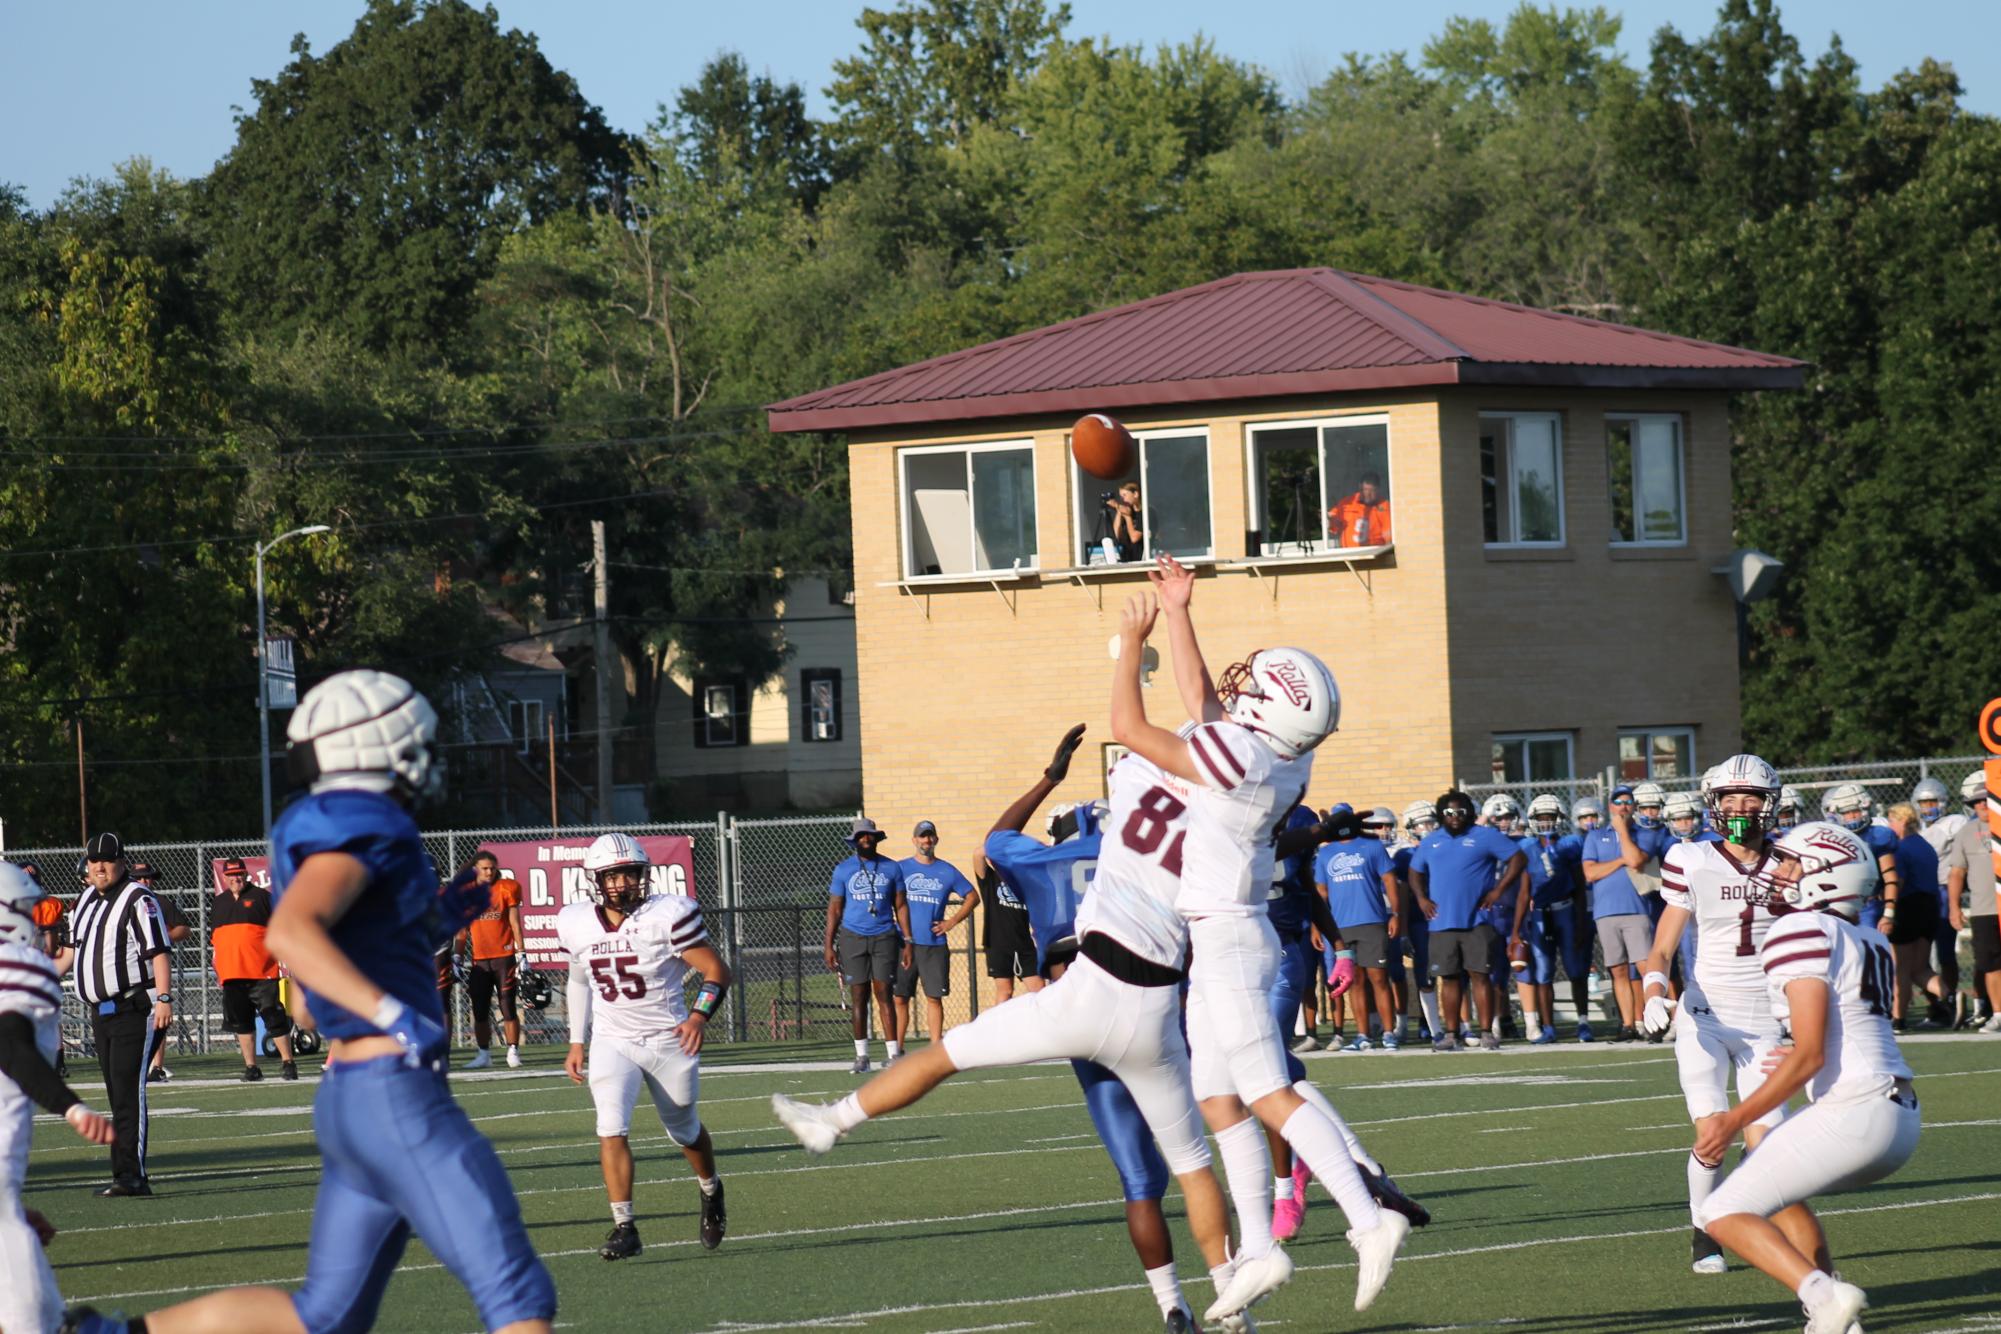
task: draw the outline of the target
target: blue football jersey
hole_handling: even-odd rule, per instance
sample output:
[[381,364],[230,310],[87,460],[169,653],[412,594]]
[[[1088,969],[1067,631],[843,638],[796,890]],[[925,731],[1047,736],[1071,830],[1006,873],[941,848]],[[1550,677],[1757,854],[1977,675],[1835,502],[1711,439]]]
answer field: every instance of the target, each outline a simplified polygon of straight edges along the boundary
[[1051,945],[1074,934],[1078,905],[1095,874],[1102,836],[1088,814],[1080,810],[1080,821],[1089,832],[1053,846],[1016,831],[996,831],[988,836],[984,852],[1005,883],[1026,908],[1040,966],[1044,963]]
[[[1287,859],[1275,868],[1281,875],[1272,884],[1267,913],[1275,929],[1282,935],[1302,934],[1310,929],[1312,922],[1308,896],[1315,896],[1314,875],[1315,851],[1310,848]],[[1281,827],[1281,833],[1317,823],[1317,817],[1311,809],[1302,804],[1295,807]]]
[[[438,881],[411,815],[388,795],[356,790],[334,790],[305,795],[284,812],[271,830],[273,902],[280,902],[302,863],[315,854],[337,852],[359,859],[369,872],[367,886],[329,933],[337,946],[373,983],[414,1010],[443,1023],[433,953],[440,912]],[[311,1014],[324,1037],[342,1039],[380,1034],[374,1024],[308,992]]]

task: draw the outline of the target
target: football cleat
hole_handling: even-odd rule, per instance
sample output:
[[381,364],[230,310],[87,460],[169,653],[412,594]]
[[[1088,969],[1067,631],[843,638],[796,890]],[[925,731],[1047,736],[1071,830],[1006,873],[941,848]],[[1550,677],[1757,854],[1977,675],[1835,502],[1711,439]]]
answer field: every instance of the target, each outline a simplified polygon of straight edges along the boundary
[[1484,1050],[1499,1050],[1502,1044],[1499,1036],[1491,1032],[1486,1032],[1481,1035],[1480,1044]]
[[486,1048],[476,1049],[475,1055],[463,1064],[462,1069],[468,1071],[489,1068],[492,1064],[492,1059],[490,1053]]
[[1387,1283],[1396,1256],[1411,1231],[1411,1222],[1398,1212],[1385,1212],[1377,1226],[1365,1232],[1348,1231],[1347,1238],[1357,1253],[1359,1262],[1355,1307],[1357,1311],[1367,1310]]
[[249,1065],[244,1067],[240,1077],[242,1082],[260,1082],[264,1077],[260,1067],[256,1065]]
[[1437,1052],[1456,1052],[1461,1049],[1460,1042],[1456,1035],[1448,1033],[1436,1039],[1432,1045],[1432,1051]]
[[[1294,1154],[1291,1177],[1294,1193],[1291,1201],[1275,1201],[1274,1222],[1274,1236],[1281,1240],[1287,1240],[1296,1235],[1303,1221],[1308,1202],[1308,1187],[1312,1179],[1312,1174],[1302,1158]],[[1282,1235],[1278,1232],[1279,1220],[1278,1204],[1288,1204],[1292,1205],[1290,1229]]]
[[1542,1027],[1537,1036],[1531,1040],[1531,1045],[1550,1045],[1559,1040],[1555,1029],[1553,1025]]
[[703,1247],[708,1250],[715,1250],[720,1246],[726,1234],[727,1222],[723,1183],[717,1179],[715,1193],[701,1195],[701,1207],[699,1237]]
[[1300,1201],[1296,1198],[1275,1199],[1271,1224],[1272,1236],[1279,1241],[1290,1241],[1296,1236],[1302,1223],[1304,1210]]
[[1864,1291],[1852,1284],[1836,1280],[1833,1284],[1833,1292],[1825,1302],[1806,1312],[1808,1318],[1804,1334],[1846,1334],[1868,1304]]
[[1697,1228],[1692,1232],[1692,1271],[1698,1274],[1712,1275],[1726,1273],[1728,1268],[1722,1249],[1704,1230]]
[[1319,1050],[1321,1045],[1316,1036],[1312,1034],[1306,1034],[1299,1037],[1291,1047],[1291,1051],[1297,1054],[1303,1054]]
[[508,1046],[506,1053],[506,1063],[509,1068],[522,1068],[523,1060],[516,1046]]
[[1221,1317],[1217,1324],[1221,1334],[1257,1334],[1258,1326],[1248,1309]]
[[865,1055],[856,1057],[849,1069],[850,1074],[860,1074],[867,1073],[870,1068],[869,1058]]
[[173,1078],[173,1072],[163,1064],[149,1068],[147,1076],[147,1083],[161,1083],[170,1082]]
[[831,1107],[802,1102],[781,1094],[773,1094],[771,1106],[778,1119],[799,1141],[809,1155],[817,1157],[828,1152],[845,1134],[834,1126]]
[[283,1061],[281,1068],[281,1077],[287,1081],[296,1081],[299,1077],[296,1061]]
[[1276,1245],[1259,1257],[1236,1257],[1232,1264],[1228,1281],[1204,1315],[1206,1322],[1217,1322],[1227,1315],[1238,1313],[1290,1280],[1295,1265],[1283,1247]]
[[1590,1024],[1581,1020],[1576,1027],[1576,1040],[1581,1043],[1590,1043],[1594,1041],[1594,1034]]
[[1381,1040],[1382,1049],[1389,1051],[1401,1050],[1402,1038],[1400,1033],[1386,1033]]
[[1432,1219],[1427,1208],[1402,1192],[1387,1171],[1372,1172],[1357,1163],[1357,1170],[1370,1193],[1380,1206],[1401,1215],[1414,1227],[1426,1227]]
[[1350,1040],[1341,1050],[1348,1052],[1364,1052],[1372,1050],[1373,1045],[1369,1037],[1359,1032],[1355,1037]]
[[1164,1326],[1165,1334],[1193,1334],[1195,1328],[1192,1322],[1191,1312],[1184,1308],[1178,1307],[1164,1315]]
[[627,1258],[639,1254],[642,1248],[635,1224],[627,1222],[616,1224],[607,1235],[605,1242],[598,1252],[603,1259],[611,1261]]

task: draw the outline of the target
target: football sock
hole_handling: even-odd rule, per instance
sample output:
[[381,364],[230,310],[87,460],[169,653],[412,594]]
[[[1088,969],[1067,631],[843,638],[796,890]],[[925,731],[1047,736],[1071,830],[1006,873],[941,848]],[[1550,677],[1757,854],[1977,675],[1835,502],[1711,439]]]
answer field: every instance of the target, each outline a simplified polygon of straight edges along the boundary
[[612,1202],[610,1206],[612,1217],[615,1225],[631,1224],[634,1220],[634,1206],[631,1201]]
[[1824,1303],[1833,1293],[1833,1278],[1825,1272],[1814,1268],[1801,1282],[1797,1290],[1797,1294],[1806,1308],[1810,1311]]
[[506,1054],[511,1057],[518,1054],[518,1044],[509,1043],[506,1048]]
[[894,1059],[898,1057],[902,1054],[902,1043],[893,1040],[886,1042],[886,1049],[887,1055],[890,1059]]
[[1701,1207],[1714,1190],[1722,1174],[1722,1167],[1710,1168],[1702,1164],[1691,1154],[1686,1163],[1686,1171],[1692,1223],[1699,1228],[1699,1216]]
[[1335,1127],[1320,1110],[1309,1103],[1295,1110],[1282,1128],[1281,1134],[1334,1198],[1353,1229],[1367,1231],[1380,1222],[1380,1213]]
[[1295,1181],[1291,1175],[1273,1177],[1273,1195],[1275,1200],[1280,1201],[1291,1200],[1295,1198]]
[[1588,980],[1584,978],[1571,978],[1570,987],[1575,1012],[1579,1022],[1588,1022],[1589,1012]]
[[837,1102],[832,1109],[833,1122],[841,1132],[846,1133],[869,1118],[860,1105],[858,1094],[851,1093]]
[[1322,1112],[1334,1125],[1342,1139],[1349,1157],[1364,1170],[1378,1174],[1382,1171],[1380,1163],[1367,1152],[1346,1122],[1317,1088],[1308,1081],[1300,1080],[1292,1086],[1295,1093]]
[[868,1042],[866,1038],[856,1038],[854,1042],[855,1053],[858,1058],[866,1058],[868,1051]]
[[1435,990],[1421,990],[1419,994],[1420,1006],[1425,1019],[1427,1028],[1436,1036],[1444,1034],[1441,1022],[1438,997]]
[[713,1197],[720,1187],[719,1177],[711,1177],[705,1178],[697,1176],[698,1185],[704,1197]]
[[1178,1282],[1175,1265],[1171,1261],[1163,1266],[1145,1271],[1146,1277],[1163,1317],[1176,1310],[1187,1306]]
[[1272,1164],[1262,1125],[1254,1116],[1215,1134],[1214,1138],[1224,1165],[1226,1180],[1238,1218],[1241,1240],[1238,1254],[1254,1258],[1267,1254],[1275,1244],[1271,1231],[1272,1199]]

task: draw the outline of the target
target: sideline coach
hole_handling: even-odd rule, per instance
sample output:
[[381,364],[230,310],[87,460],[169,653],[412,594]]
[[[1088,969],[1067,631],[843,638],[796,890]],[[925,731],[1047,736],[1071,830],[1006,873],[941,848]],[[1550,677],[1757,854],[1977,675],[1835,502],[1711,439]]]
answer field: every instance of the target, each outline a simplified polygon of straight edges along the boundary
[[156,1034],[171,1024],[171,956],[166,924],[158,901],[146,887],[130,880],[120,836],[107,832],[91,837],[85,851],[87,885],[73,909],[74,967],[78,991],[91,1016],[93,1037],[116,1133],[111,1149],[113,1183],[94,1192],[101,1197],[151,1196],[145,1172],[146,1134],[146,1075]]

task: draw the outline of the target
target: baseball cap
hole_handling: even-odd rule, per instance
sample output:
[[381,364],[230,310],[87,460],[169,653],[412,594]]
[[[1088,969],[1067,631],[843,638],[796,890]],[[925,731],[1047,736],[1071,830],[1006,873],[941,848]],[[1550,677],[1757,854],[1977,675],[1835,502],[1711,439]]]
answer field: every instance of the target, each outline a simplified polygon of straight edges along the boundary
[[1613,789],[1610,799],[1615,800],[1621,797],[1632,797],[1634,793],[1634,786],[1626,784],[1621,784]]
[[116,833],[106,832],[92,836],[86,845],[85,856],[86,861],[108,862],[122,860],[125,854],[121,839]]
[[851,845],[858,845],[858,839],[864,835],[874,835],[879,839],[883,833],[872,819],[865,817],[856,817],[847,840]]
[[936,825],[931,821],[927,819],[918,822],[913,830],[913,838],[925,835],[937,836],[938,831]]
[[136,860],[129,867],[129,877],[136,881],[150,881],[156,877],[157,873],[148,861]]
[[222,863],[221,869],[222,875],[241,874],[248,873],[245,861],[239,857],[226,858]]

